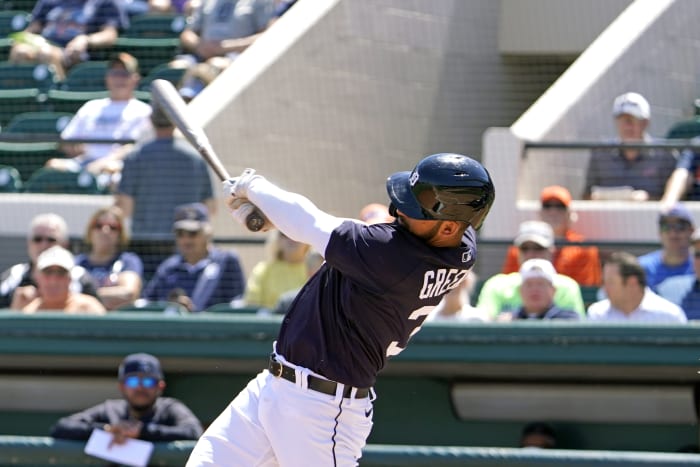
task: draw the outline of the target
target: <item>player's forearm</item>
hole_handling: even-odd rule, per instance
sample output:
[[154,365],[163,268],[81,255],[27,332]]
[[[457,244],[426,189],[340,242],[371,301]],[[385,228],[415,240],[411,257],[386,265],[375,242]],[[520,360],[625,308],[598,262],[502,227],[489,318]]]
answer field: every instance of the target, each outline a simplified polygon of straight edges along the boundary
[[255,178],[248,188],[248,197],[280,231],[294,240],[311,245],[316,251],[324,253],[332,231],[344,221],[344,219],[333,216],[321,210],[307,198],[299,194],[286,191],[276,186],[263,178]]

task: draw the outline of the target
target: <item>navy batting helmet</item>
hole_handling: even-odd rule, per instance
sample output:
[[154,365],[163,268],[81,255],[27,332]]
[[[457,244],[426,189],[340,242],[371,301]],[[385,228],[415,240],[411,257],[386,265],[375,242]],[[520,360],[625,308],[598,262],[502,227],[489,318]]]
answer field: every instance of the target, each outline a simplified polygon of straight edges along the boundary
[[495,198],[495,189],[488,171],[477,161],[464,155],[445,153],[429,155],[419,162],[412,172],[399,172],[390,176],[387,181],[387,190],[393,206],[409,217],[424,220],[451,220],[467,222],[476,229],[480,228]]

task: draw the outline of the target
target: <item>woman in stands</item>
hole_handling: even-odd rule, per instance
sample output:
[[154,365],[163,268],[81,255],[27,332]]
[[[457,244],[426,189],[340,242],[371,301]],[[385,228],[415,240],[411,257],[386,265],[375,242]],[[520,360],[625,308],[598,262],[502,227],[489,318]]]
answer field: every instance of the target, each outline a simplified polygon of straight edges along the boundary
[[98,296],[108,310],[113,310],[121,306],[132,302],[140,296],[142,285],[143,264],[140,258],[135,253],[124,251],[129,239],[124,226],[124,217],[121,209],[115,206],[98,209],[91,217],[87,225],[84,237],[85,244],[89,247],[89,252],[76,256],[76,264],[85,268],[95,279],[99,283]]

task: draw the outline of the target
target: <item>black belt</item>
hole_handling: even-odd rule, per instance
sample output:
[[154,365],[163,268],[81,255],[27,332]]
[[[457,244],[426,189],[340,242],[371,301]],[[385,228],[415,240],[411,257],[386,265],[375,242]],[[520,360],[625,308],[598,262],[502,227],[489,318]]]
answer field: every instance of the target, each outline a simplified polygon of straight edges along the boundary
[[[336,382],[316,377],[309,374],[307,377],[307,387],[312,390],[329,395],[335,396],[338,383]],[[276,360],[273,353],[270,358],[268,369],[273,376],[280,377],[293,383],[296,383],[296,374],[295,369],[284,365]],[[361,399],[369,396],[369,388],[357,388],[354,398]],[[343,390],[343,398],[350,398],[353,387],[346,385]]]

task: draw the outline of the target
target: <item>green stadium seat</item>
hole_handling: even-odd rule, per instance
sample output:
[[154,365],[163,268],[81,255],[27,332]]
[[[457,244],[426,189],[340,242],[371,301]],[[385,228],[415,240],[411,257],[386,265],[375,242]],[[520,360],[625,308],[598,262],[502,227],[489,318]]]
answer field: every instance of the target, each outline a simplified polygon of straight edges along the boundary
[[166,301],[152,301],[145,299],[137,299],[137,300],[129,304],[124,305],[113,311],[120,312],[161,312],[166,314],[183,315],[188,314],[189,312],[186,307],[178,303]]
[[135,38],[174,38],[178,39],[186,24],[185,16],[177,14],[143,14],[131,18],[129,28],[121,34],[122,37]]
[[180,34],[185,27],[185,19],[182,15],[172,14],[147,14],[137,16],[131,19],[129,28],[120,35],[114,47],[117,50],[127,52],[134,56],[138,59],[142,76],[146,76],[153,70],[160,65],[171,61],[180,52]]
[[675,123],[668,131],[666,137],[668,139],[689,139],[700,136],[700,118],[696,118],[694,119],[688,120]]
[[254,306],[234,306],[229,303],[219,303],[211,306],[205,309],[204,312],[211,313],[231,313],[252,314],[256,314],[260,311],[260,307]]
[[3,131],[6,133],[21,133],[44,134],[59,135],[61,131],[65,128],[72,118],[74,114],[66,112],[29,112],[15,115]]
[[0,126],[5,126],[14,115],[25,112],[34,112],[43,110],[47,92],[56,82],[55,74],[49,67],[43,64],[16,64],[5,61],[0,63]]
[[0,10],[0,61],[4,61],[8,59],[10,50],[12,45],[12,39],[8,35],[24,30],[29,23],[30,15],[27,11],[15,10]]
[[19,10],[24,11],[31,12],[35,6],[37,2],[36,0],[3,0],[0,4],[2,9],[11,10]]
[[136,93],[138,98],[145,101],[150,101],[150,86],[153,80],[158,79],[164,79],[171,82],[176,88],[179,83],[187,68],[171,68],[168,63],[162,63],[154,68],[148,75],[143,77],[140,81]]
[[30,193],[78,194],[102,194],[94,175],[86,171],[76,172],[55,170],[48,168],[41,168],[32,174],[25,184],[24,191]]
[[105,81],[105,77],[108,67],[108,61],[88,61],[76,65],[70,69],[66,78],[57,88],[48,90],[48,104],[51,109],[56,112],[67,112],[74,113],[88,100],[103,98],[108,97],[109,93],[106,89]]
[[[24,140],[0,142],[0,163],[11,165],[17,168],[23,180],[27,180],[31,174],[43,166],[48,159],[63,156],[58,150],[58,143],[54,141],[71,119],[73,114],[69,113],[43,112],[28,112],[14,116],[2,133],[4,135],[17,135]],[[37,140],[33,142],[28,134],[34,134],[38,137],[45,136],[47,141]]]
[[17,169],[11,166],[0,165],[0,193],[14,193],[22,191],[22,183],[20,175]]

